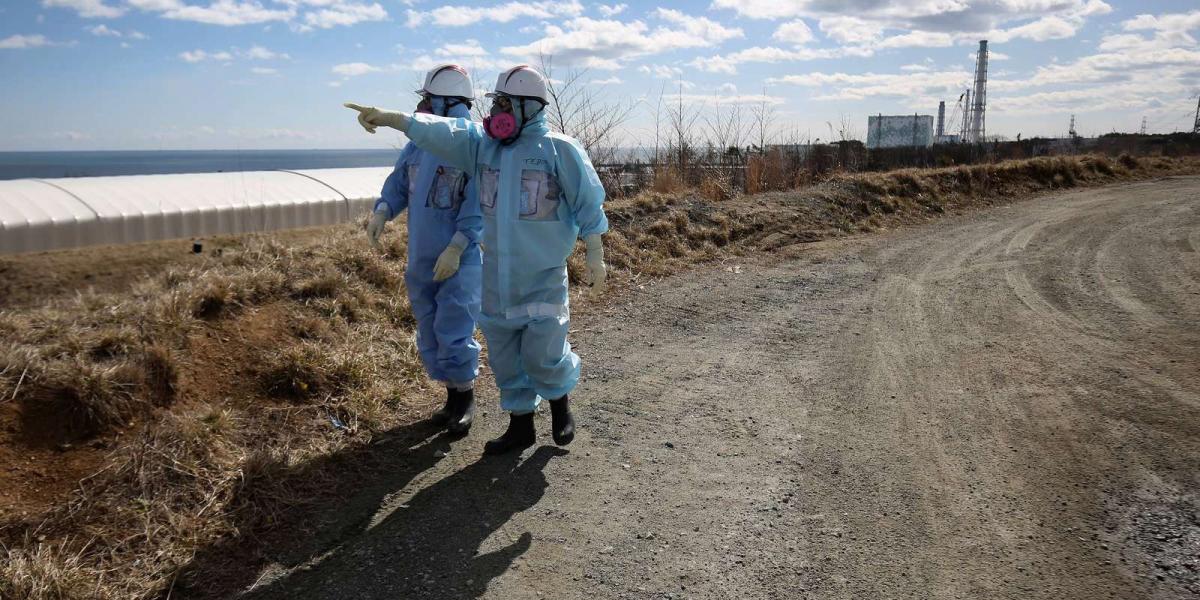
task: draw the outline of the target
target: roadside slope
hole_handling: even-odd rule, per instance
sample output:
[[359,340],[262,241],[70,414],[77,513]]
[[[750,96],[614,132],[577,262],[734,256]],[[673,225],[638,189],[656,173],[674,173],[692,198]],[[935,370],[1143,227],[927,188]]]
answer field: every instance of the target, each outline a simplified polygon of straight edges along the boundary
[[345,506],[380,505],[379,511],[304,559],[268,553],[275,565],[262,573],[252,598],[784,598],[803,597],[1176,598],[1198,593],[1200,443],[1200,178],[1177,178],[1062,194],[885,235],[811,244],[799,258],[776,265],[733,263],[649,284],[603,314],[577,316],[577,339],[587,377],[577,396],[584,428],[569,453],[539,447],[522,462],[478,460],[481,443],[503,426],[488,385],[482,425],[464,441],[411,436],[405,462],[420,465],[390,489],[350,493]]

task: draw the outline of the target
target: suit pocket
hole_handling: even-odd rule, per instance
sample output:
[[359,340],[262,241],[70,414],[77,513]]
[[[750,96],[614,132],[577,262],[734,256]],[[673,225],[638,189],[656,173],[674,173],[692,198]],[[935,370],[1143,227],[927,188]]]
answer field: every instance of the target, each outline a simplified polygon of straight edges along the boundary
[[466,184],[465,172],[453,167],[439,166],[426,205],[433,208],[442,209],[454,209],[461,205]]
[[481,209],[484,214],[494,216],[496,213],[496,205],[499,177],[499,170],[484,168],[480,176],[479,185],[479,197]]
[[538,170],[522,170],[520,198],[521,196],[520,216],[521,220],[540,221],[558,221],[558,208],[561,201],[561,190],[557,182],[549,172]]

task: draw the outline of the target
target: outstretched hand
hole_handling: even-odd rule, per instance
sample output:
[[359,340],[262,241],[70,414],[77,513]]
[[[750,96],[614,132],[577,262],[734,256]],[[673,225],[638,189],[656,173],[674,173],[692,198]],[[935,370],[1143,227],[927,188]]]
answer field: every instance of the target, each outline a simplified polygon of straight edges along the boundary
[[344,106],[358,112],[358,121],[367,132],[374,134],[378,126],[387,126],[403,131],[407,128],[408,116],[399,112],[389,111],[370,106],[364,106],[346,101]]

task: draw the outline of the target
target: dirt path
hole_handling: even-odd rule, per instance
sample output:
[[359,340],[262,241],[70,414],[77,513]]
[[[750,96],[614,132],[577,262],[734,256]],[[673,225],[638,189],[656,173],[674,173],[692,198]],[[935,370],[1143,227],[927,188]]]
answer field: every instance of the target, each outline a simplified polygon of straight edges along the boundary
[[[1200,215],[1200,178],[1175,178],[1048,197],[904,231],[808,246],[802,258],[780,264],[728,265],[651,284],[600,315],[579,315],[574,340],[585,361],[585,381],[576,397],[583,429],[568,453],[544,446],[512,460],[479,460],[480,446],[504,424],[491,385],[485,386],[481,423],[467,440],[427,439],[410,448],[380,446],[398,457],[396,476],[371,489],[348,491],[336,535],[312,561],[278,559],[247,596],[254,598],[751,598],[1175,598],[1200,593]],[[538,422],[548,443],[548,418]]]

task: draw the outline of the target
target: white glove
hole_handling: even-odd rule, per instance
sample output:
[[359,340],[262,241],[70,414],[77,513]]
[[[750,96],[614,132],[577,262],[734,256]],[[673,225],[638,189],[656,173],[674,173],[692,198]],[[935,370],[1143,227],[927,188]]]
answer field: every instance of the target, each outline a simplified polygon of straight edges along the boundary
[[404,113],[379,109],[375,107],[364,106],[347,102],[343,106],[358,111],[358,120],[367,132],[374,134],[376,127],[383,126],[394,128],[403,132],[407,131],[411,117]]
[[379,248],[379,238],[383,231],[388,220],[388,213],[382,209],[373,214],[367,226],[367,233],[369,241],[372,247]]
[[607,270],[604,261],[604,253],[601,234],[593,234],[585,237],[586,255],[586,264],[590,279],[592,297],[596,297],[604,293],[606,289]]
[[434,281],[443,281],[451,277],[458,271],[461,257],[465,249],[452,242],[442,251],[437,260],[434,267]]

